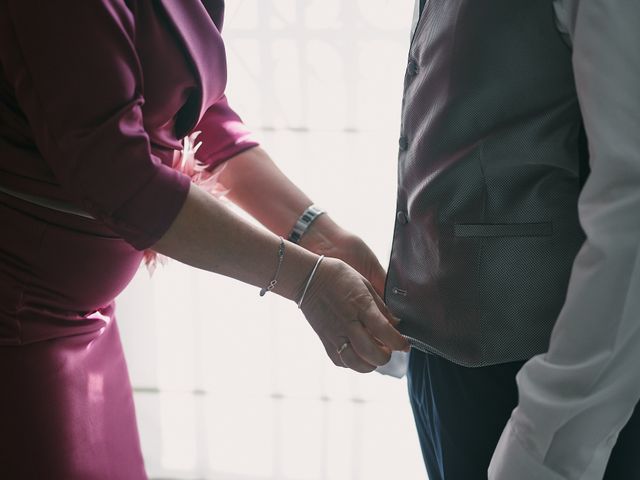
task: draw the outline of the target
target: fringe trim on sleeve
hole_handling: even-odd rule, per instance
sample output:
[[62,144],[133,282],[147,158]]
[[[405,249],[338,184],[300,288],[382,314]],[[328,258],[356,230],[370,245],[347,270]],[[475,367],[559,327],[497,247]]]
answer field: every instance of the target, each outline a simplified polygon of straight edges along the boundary
[[[201,132],[197,131],[184,138],[182,142],[182,149],[174,151],[172,167],[190,177],[192,182],[218,198],[223,198],[228,192],[218,181],[220,175],[227,163],[223,163],[212,171],[205,170],[207,166],[196,159],[196,154],[202,143],[196,141]],[[150,276],[152,276],[158,265],[165,265],[168,261],[168,257],[160,254],[148,248],[144,253],[143,261],[148,271]]]

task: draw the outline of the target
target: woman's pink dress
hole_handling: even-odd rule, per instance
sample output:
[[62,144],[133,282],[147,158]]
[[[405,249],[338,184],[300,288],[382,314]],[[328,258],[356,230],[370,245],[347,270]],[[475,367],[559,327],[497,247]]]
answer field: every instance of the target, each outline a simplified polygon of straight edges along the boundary
[[224,2],[209,0],[110,0],[72,1],[0,0],[0,187],[74,204],[98,219],[91,220],[47,209],[0,193],[0,480],[137,480],[146,478],[138,437],[130,383],[115,320],[113,299],[129,282],[139,266],[144,250],[155,243],[171,224],[185,200],[190,178],[171,168],[174,150],[180,148],[180,139],[196,130],[201,130],[199,159],[212,168],[255,144],[224,98],[226,79],[225,51],[220,34]]

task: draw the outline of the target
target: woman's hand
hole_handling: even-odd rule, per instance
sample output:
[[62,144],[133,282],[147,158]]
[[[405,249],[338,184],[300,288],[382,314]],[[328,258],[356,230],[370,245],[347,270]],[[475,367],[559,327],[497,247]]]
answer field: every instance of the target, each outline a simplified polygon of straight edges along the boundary
[[378,295],[383,298],[386,273],[373,252],[361,238],[341,228],[327,215],[323,214],[312,224],[299,243],[303,247],[317,254],[340,259],[352,267],[368,280]]
[[301,308],[308,321],[321,340],[328,355],[337,366],[344,366],[361,373],[369,372],[389,361],[392,350],[408,351],[409,343],[393,326],[396,322],[370,283],[351,267],[339,260],[327,257],[320,265],[304,298]]
[[[334,258],[326,258],[319,265],[301,304],[302,311],[322,341],[329,356],[336,365],[346,366],[359,372],[367,372],[388,362],[392,350],[406,350],[409,344],[393,326],[396,322],[371,285],[362,275],[342,261]],[[171,227],[155,245],[154,250],[192,266],[231,277],[262,288],[274,278],[274,270],[281,241],[276,235],[245,221],[209,194],[195,185],[191,185],[186,201]],[[318,256],[298,245],[289,242],[273,292],[291,300],[298,300]]]

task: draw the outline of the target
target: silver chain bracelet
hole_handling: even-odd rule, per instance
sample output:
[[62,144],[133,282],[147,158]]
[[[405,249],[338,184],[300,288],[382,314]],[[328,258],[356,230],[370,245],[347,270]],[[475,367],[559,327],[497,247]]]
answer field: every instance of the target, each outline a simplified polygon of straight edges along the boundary
[[275,287],[278,282],[278,277],[280,272],[284,257],[285,251],[285,244],[284,239],[280,236],[280,245],[278,251],[278,263],[276,271],[273,278],[266,287],[262,288],[259,293],[262,298],[266,293],[271,291]]

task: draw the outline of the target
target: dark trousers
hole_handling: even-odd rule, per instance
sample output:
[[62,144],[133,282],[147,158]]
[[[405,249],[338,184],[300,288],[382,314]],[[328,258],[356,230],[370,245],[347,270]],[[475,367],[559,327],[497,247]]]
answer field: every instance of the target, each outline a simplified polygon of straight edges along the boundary
[[[517,362],[477,368],[463,367],[437,356],[428,354],[412,349],[409,362],[408,379],[409,394],[429,480],[486,480],[488,467],[494,450],[502,431],[518,401],[517,385],[514,377],[524,362]],[[613,450],[604,479],[609,480],[640,480],[640,415],[637,409],[621,433]]]

